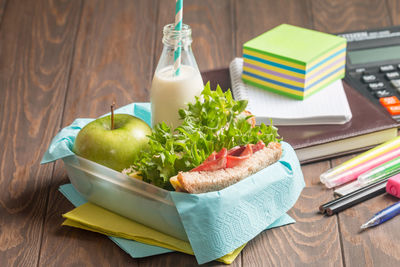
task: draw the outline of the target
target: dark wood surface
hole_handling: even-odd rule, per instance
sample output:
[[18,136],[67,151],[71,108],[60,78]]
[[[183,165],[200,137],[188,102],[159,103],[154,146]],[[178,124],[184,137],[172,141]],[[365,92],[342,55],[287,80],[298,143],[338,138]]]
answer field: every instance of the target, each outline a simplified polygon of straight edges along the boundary
[[[149,100],[149,87],[162,47],[162,27],[174,19],[174,1],[158,0],[69,1],[45,0],[0,0],[0,244],[0,266],[196,266],[195,257],[178,253],[173,253],[134,260],[103,235],[61,226],[62,214],[74,208],[57,190],[58,186],[69,181],[61,162],[44,165],[38,165],[53,136],[77,117],[96,117],[107,112],[110,101],[115,98],[119,105]],[[400,242],[399,219],[394,219],[377,228],[360,233],[359,226],[375,212],[397,201],[391,196],[380,196],[345,211],[337,216],[325,217],[316,213],[318,205],[333,198],[332,190],[325,189],[319,182],[319,174],[355,155],[302,165],[306,186],[296,204],[289,213],[298,223],[263,232],[248,244],[231,266],[400,266]],[[356,1],[256,0],[247,1],[235,0],[202,1],[184,0],[184,21],[193,28],[193,50],[201,71],[226,67],[235,56],[240,56],[243,42],[281,23],[288,23],[332,33],[350,30],[373,28],[400,24],[400,2],[396,0],[380,1],[360,0]],[[222,265],[215,261],[206,265]]]

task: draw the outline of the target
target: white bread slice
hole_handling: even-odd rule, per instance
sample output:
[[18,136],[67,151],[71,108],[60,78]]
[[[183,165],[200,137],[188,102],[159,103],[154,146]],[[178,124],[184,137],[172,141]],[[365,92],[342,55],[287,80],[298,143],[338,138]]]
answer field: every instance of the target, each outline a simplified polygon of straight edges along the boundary
[[214,171],[184,172],[180,172],[175,176],[170,178],[170,181],[176,191],[183,192],[193,193],[195,194],[215,191],[220,190],[233,184],[253,174],[278,161],[282,153],[282,148],[280,143],[272,142],[267,146],[253,154],[250,158],[245,160],[240,164],[232,168],[221,169]]

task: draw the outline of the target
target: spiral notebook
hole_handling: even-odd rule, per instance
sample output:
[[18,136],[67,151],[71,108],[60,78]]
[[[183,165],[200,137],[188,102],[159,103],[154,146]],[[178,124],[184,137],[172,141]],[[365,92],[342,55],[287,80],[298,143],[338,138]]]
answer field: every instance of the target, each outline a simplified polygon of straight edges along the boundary
[[343,87],[342,81],[338,80],[329,85],[317,93],[304,100],[298,100],[279,95],[257,87],[244,83],[241,78],[243,66],[243,58],[235,58],[231,63],[229,67],[233,94],[235,99],[240,100],[248,100],[248,104],[247,108],[256,118],[257,123],[262,123],[269,124],[271,119],[274,125],[310,125],[333,124],[343,124],[347,122],[353,117]]

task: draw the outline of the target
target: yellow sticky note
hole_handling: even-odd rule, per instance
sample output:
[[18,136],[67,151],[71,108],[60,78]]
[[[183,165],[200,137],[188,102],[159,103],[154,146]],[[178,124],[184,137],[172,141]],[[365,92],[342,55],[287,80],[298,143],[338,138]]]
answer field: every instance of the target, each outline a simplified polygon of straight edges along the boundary
[[[146,244],[158,246],[185,253],[192,255],[194,255],[193,251],[189,243],[165,234],[112,212],[90,203],[86,203],[63,215],[66,219],[63,224],[64,225],[70,226],[96,232],[110,236],[119,237],[134,240]],[[246,243],[232,252],[217,260],[230,265],[234,260],[244,247]]]

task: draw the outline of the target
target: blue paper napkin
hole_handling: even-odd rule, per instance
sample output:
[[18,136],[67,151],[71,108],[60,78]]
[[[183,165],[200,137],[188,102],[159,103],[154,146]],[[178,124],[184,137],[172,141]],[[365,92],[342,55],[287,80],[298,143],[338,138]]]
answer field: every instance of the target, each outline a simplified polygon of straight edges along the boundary
[[[280,160],[274,164],[232,186],[219,191],[195,195],[176,192],[170,192],[171,197],[177,209],[181,221],[199,264],[214,260],[227,254],[249,241],[262,231],[273,226],[272,224],[282,218],[287,218],[286,212],[294,205],[305,184],[298,159],[293,149],[289,144],[282,142],[283,154]],[[72,149],[75,138],[81,128],[92,120],[88,119],[77,119],[69,126],[65,128],[54,138],[48,150],[42,160],[42,164],[73,155]],[[150,125],[151,120],[150,103],[137,104],[133,103],[117,110],[116,112],[132,114],[144,120]],[[162,216],[169,216],[167,213]]]
[[[131,240],[109,236],[110,239],[133,258],[138,258],[168,253],[174,251],[164,248],[145,244]],[[88,201],[80,194],[75,189],[72,184],[67,184],[60,186],[59,191],[76,207],[82,205]],[[277,220],[268,227],[268,229],[274,228],[290,224],[295,222],[289,215],[285,214]]]
[[171,192],[171,196],[180,216],[184,228],[199,264],[221,257],[253,238],[287,212],[296,202],[305,184],[298,159],[293,149],[289,144],[282,142],[283,154],[279,161],[251,176],[237,183],[222,190],[201,194],[190,194],[175,192]]

